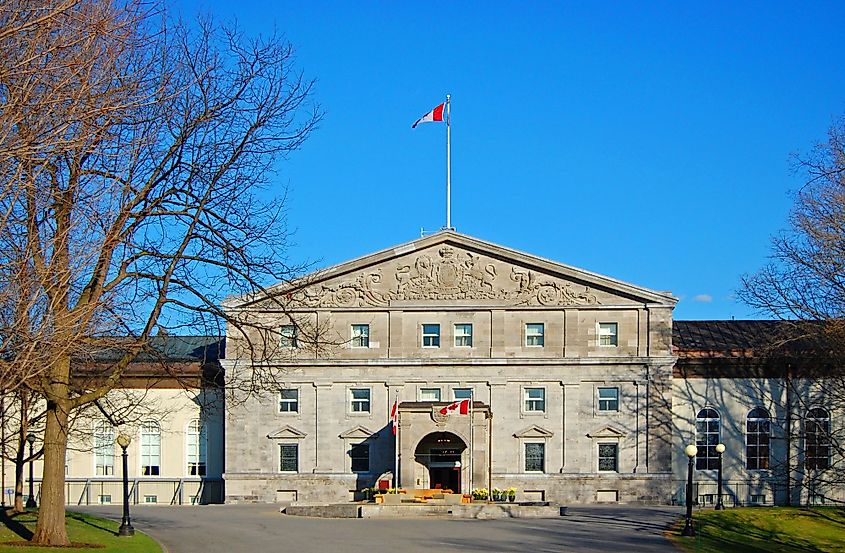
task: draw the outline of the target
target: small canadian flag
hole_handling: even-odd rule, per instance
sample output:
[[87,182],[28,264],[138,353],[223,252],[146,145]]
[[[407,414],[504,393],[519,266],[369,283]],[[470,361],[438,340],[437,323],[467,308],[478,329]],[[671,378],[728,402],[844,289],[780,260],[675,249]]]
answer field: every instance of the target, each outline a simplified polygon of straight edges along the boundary
[[391,420],[392,432],[394,436],[397,434],[398,422],[398,397],[397,397],[392,407],[390,416]]
[[440,409],[440,413],[444,415],[453,414],[458,414],[465,415],[469,414],[470,403],[471,399],[464,399],[462,400],[456,401]]
[[444,121],[444,110],[446,103],[444,102],[437,106],[432,110],[417,120],[412,126],[414,129],[418,124],[428,122],[440,122]]

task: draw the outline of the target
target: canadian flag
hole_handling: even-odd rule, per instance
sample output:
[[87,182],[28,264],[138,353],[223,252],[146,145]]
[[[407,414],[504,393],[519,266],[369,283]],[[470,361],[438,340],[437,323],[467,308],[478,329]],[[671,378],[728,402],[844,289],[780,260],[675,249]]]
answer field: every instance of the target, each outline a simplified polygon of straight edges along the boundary
[[394,436],[397,434],[398,422],[398,397],[397,397],[392,407],[390,416],[391,420],[392,432]]
[[412,126],[414,129],[418,124],[428,122],[440,122],[444,121],[444,114],[445,102],[437,106],[432,110],[417,120]]
[[446,415],[455,413],[463,415],[467,415],[469,413],[470,403],[471,399],[463,399],[455,402],[440,409],[440,414]]

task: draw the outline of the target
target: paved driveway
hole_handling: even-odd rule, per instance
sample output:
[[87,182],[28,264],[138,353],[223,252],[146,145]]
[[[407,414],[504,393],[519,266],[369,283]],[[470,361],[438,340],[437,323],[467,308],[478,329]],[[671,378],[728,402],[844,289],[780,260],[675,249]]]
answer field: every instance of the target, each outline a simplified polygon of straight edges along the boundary
[[[204,553],[246,551],[252,553],[279,551],[335,553],[370,553],[374,552],[429,553],[433,551],[536,552],[603,552],[618,550],[629,552],[674,551],[661,532],[683,515],[679,507],[578,506],[569,508],[567,516],[551,519],[458,520],[440,518],[364,519],[317,519],[282,515],[274,505],[213,505],[196,507],[142,506],[132,507],[133,525],[155,537],[172,553]],[[122,512],[116,507],[75,507],[75,509],[119,520]]]

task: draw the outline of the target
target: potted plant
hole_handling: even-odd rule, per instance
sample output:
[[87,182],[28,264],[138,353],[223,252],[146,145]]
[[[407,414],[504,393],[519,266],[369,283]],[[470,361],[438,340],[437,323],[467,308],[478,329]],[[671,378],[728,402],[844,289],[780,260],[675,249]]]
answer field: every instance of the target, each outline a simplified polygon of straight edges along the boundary
[[507,497],[509,502],[515,502],[516,494],[517,489],[515,487],[511,487],[507,489]]
[[492,499],[494,502],[498,502],[502,500],[502,490],[496,488],[491,489]]
[[486,500],[489,495],[487,488],[476,488],[471,491],[471,493],[473,500],[482,501]]
[[384,505],[401,505],[401,497],[398,492],[397,488],[389,488],[384,496]]

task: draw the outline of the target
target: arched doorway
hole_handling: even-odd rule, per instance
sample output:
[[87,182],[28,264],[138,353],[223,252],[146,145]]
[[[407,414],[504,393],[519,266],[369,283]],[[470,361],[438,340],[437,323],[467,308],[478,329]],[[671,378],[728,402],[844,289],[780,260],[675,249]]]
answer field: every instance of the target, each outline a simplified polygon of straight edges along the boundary
[[462,458],[467,447],[465,442],[455,434],[448,432],[435,432],[425,436],[418,444],[415,451],[415,460],[421,477],[417,479],[419,487],[432,489],[443,488],[458,493],[462,492]]

